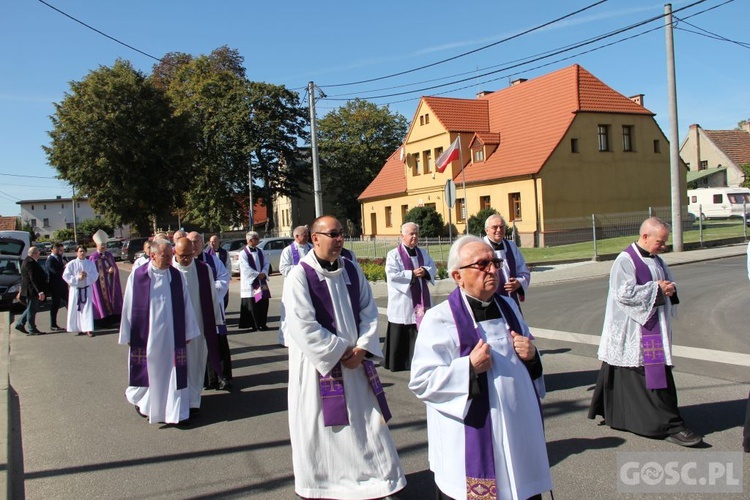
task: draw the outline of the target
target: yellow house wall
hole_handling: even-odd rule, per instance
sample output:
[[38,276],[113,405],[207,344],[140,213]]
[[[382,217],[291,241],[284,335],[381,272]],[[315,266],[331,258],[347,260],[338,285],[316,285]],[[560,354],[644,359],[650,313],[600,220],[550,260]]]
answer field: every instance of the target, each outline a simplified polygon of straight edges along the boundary
[[[669,207],[671,202],[669,143],[651,116],[581,113],[576,117],[568,131],[540,173],[540,201],[544,208],[541,223],[543,231],[545,220],[573,217],[588,216],[594,213],[613,213],[646,210],[650,207]],[[610,151],[599,153],[597,129],[599,124],[610,124]],[[623,152],[622,125],[633,125],[634,152]],[[683,170],[680,182],[683,206],[687,204],[685,174]],[[571,138],[578,138],[578,153],[571,153]],[[654,153],[653,140],[660,140],[660,153]]]

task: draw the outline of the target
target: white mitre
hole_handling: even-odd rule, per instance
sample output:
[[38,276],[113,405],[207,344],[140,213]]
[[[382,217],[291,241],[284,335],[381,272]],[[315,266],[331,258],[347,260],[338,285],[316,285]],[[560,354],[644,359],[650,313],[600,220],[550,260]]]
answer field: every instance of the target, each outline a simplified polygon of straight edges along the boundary
[[93,238],[94,242],[98,245],[106,244],[108,240],[108,234],[100,228],[93,236]]

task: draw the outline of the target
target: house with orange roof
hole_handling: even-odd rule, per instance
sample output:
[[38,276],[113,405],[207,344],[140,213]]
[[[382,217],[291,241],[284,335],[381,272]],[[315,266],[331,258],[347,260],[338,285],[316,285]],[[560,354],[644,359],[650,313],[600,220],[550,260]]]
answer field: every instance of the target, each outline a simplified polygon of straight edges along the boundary
[[688,134],[680,146],[680,156],[687,165],[689,169],[687,177],[691,187],[737,187],[742,185],[745,180],[745,176],[742,165],[750,163],[750,124],[745,122],[742,129],[736,130],[705,130],[697,124],[690,125]]
[[[494,207],[517,229],[523,246],[544,246],[550,221],[606,213],[626,212],[670,205],[670,165],[668,140],[643,102],[643,95],[628,98],[608,86],[577,64],[531,80],[517,80],[503,90],[479,93],[476,99],[422,97],[403,144],[386,162],[377,176],[359,197],[362,208],[363,235],[398,235],[405,214],[414,206],[433,206],[447,223],[450,218],[459,231],[464,231],[467,217],[486,207]],[[442,172],[436,172],[435,159],[456,140],[460,140],[461,155]],[[457,185],[457,199],[450,215],[444,199],[445,183],[450,179]],[[683,176],[681,192],[687,193]]]

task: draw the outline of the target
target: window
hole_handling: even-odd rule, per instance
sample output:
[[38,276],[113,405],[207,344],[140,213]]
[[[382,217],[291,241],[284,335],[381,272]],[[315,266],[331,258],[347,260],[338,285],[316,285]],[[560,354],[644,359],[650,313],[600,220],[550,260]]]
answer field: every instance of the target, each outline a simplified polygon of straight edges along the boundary
[[428,151],[423,151],[423,155],[424,173],[426,174],[431,172],[432,170],[432,160],[431,151],[427,150]]
[[49,219],[50,218],[44,218],[43,221],[43,227],[48,227],[50,226]]
[[407,204],[403,205],[401,205],[401,216],[402,222],[403,222],[409,209]]
[[579,152],[578,139],[576,138],[571,138],[570,142],[571,146],[571,152],[573,153],[577,153]]
[[481,196],[480,199],[480,210],[490,209],[491,205],[490,200],[490,196],[488,195],[486,196]]
[[633,140],[633,125],[623,125],[622,129],[623,151],[630,152],[634,151]]
[[509,205],[510,221],[522,220],[522,216],[521,197],[520,193],[509,193]]
[[609,151],[609,125],[598,125],[598,147],[600,152],[604,152]]
[[31,211],[35,210],[34,209],[34,205],[31,205]]
[[653,141],[654,154],[655,153],[661,153],[660,142],[661,141],[657,139]]
[[713,203],[716,204],[721,204],[723,200],[723,198],[722,194],[714,194],[713,197]]
[[458,223],[465,222],[466,218],[464,198],[458,198],[455,203],[456,217],[456,222]]
[[30,219],[30,224],[33,230],[37,225],[37,219]]
[[420,175],[420,157],[419,153],[416,153],[412,155],[412,176],[416,176]]
[[423,126],[424,124],[424,115],[420,115],[420,126]]
[[43,206],[43,210],[46,210],[47,208],[45,203]]
[[385,209],[385,226],[388,227],[392,227],[392,207],[390,206],[386,206]]
[[483,148],[478,150],[474,151],[474,161],[476,162],[480,162],[484,161],[484,152]]
[[693,195],[692,194],[690,201],[690,203],[696,203],[697,201],[697,196]]
[[429,118],[430,120],[429,114],[425,114],[424,116],[425,118],[424,120],[425,124],[429,124]]
[[428,203],[424,205],[424,206],[428,208],[436,209],[436,203]]
[[64,209],[65,207],[65,205],[63,204],[61,204],[61,208]]
[[434,153],[434,157],[437,158],[443,153],[443,148],[441,147],[437,147],[439,148],[435,148]]
[[73,223],[66,223],[66,229],[73,229]]
[[699,170],[706,170],[708,167],[708,161],[706,160],[701,160],[700,163]]

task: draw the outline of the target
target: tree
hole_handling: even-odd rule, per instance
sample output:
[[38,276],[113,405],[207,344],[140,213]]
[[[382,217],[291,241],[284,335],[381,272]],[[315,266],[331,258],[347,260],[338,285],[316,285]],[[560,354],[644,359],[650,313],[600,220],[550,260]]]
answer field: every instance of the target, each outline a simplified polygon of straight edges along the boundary
[[322,166],[321,175],[325,184],[326,198],[333,201],[335,213],[345,216],[359,224],[361,216],[359,203],[357,198],[377,175],[385,162],[402,142],[407,130],[407,121],[401,114],[391,112],[387,107],[380,107],[365,100],[355,99],[327,115],[318,121],[320,161]]
[[745,163],[741,165],[741,168],[743,172],[744,179],[741,185],[741,187],[750,187],[750,163]]
[[248,192],[248,168],[252,168],[254,197],[262,196],[272,200],[272,194],[294,194],[300,177],[295,171],[281,169],[282,158],[292,160],[298,139],[305,138],[306,115],[299,104],[298,95],[281,86],[251,82],[246,78],[242,56],[235,50],[225,46],[214,50],[210,54],[197,57],[178,53],[167,54],[154,68],[152,77],[156,86],[165,90],[176,107],[176,114],[187,117],[196,133],[192,141],[195,150],[193,174],[186,185],[184,201],[174,208],[187,210],[187,220],[208,228],[217,229],[228,223],[243,224],[247,221],[246,214],[236,202],[237,196]]
[[37,236],[35,232],[34,233],[34,228],[31,224],[31,223],[27,221],[26,223],[25,221],[21,230],[25,231],[29,233],[30,242],[34,242],[37,238]]
[[419,227],[419,233],[420,237],[437,237],[443,235],[444,225],[442,215],[437,212],[435,208],[431,207],[415,207],[408,211],[404,218],[404,222],[415,222]]
[[191,162],[190,130],[184,118],[173,116],[171,104],[164,93],[152,85],[141,72],[136,71],[129,62],[118,59],[112,67],[103,66],[87,75],[83,80],[70,82],[71,93],[66,93],[61,103],[55,103],[55,113],[50,117],[54,127],[49,133],[51,140],[50,146],[43,146],[50,164],[58,170],[59,177],[69,182],[81,196],[88,196],[93,208],[104,215],[112,225],[131,224],[141,232],[148,231],[148,217],[168,211],[179,197],[183,180],[189,175]]
[[470,217],[468,221],[468,234],[474,235],[478,236],[483,237],[485,233],[484,230],[484,226],[486,219],[490,216],[498,213],[494,208],[488,207],[490,208],[483,209],[478,212]]
[[78,223],[76,228],[78,237],[80,243],[86,243],[92,241],[93,235],[100,229],[104,231],[109,235],[114,233],[114,227],[106,221],[93,218],[95,219],[88,219]]
[[74,233],[73,229],[61,228],[63,229],[56,230],[53,234],[53,240],[57,242],[67,241],[70,240],[74,240]]
[[736,130],[744,130],[744,129],[748,122],[748,120],[740,120],[737,125]]

